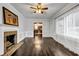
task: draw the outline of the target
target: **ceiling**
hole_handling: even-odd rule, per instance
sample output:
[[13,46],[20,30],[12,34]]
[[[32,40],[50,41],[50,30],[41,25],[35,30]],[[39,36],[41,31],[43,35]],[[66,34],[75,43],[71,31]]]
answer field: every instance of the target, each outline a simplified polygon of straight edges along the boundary
[[44,4],[47,8],[48,6],[48,10],[46,10],[43,14],[33,13],[33,11],[30,7],[34,5],[34,3],[12,3],[11,5],[13,6],[26,17],[28,18],[41,19],[48,19],[52,17],[59,11],[68,4],[66,3],[43,3],[43,6]]

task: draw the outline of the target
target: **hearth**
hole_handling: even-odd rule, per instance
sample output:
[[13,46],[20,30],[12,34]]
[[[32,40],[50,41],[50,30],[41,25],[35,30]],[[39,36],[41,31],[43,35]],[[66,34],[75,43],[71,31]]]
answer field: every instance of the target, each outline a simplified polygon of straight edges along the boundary
[[17,39],[17,31],[7,31],[9,32],[4,32],[4,53],[5,53],[12,49],[17,42],[16,43]]

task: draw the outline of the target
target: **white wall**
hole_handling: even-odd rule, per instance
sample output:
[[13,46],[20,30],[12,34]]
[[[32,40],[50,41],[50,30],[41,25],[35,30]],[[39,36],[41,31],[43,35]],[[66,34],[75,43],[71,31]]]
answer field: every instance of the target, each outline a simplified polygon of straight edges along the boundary
[[48,20],[50,19],[30,19],[26,18],[28,19],[23,23],[25,23],[25,27],[24,25],[26,32],[26,37],[33,37],[33,32],[34,22],[42,22],[43,24],[43,37],[49,37],[49,21]]
[[[62,44],[67,48],[72,51],[78,54],[79,54],[79,22],[78,24],[79,20],[79,15],[78,17],[79,13],[79,6],[76,7],[72,10],[66,13],[59,17],[60,18],[55,19],[56,27],[56,35],[55,36],[51,35],[51,37],[55,38],[55,40]],[[55,28],[52,32],[52,30],[49,30],[53,33],[54,30],[55,32]],[[53,22],[52,21],[52,23],[53,23]],[[51,24],[51,26],[52,26],[52,25]]]
[[50,37],[56,35],[56,24],[55,19],[50,19],[49,23],[50,21],[49,26],[49,31],[50,35],[49,33]]
[[[18,44],[23,38],[24,40],[25,35],[24,28],[24,23],[23,23],[26,18],[24,18],[22,14],[15,9],[14,7],[7,3],[8,4],[0,4],[0,55],[4,54],[4,32],[7,31],[17,31],[17,37],[18,35],[17,42]],[[19,25],[18,27],[16,26],[4,25],[3,22],[3,16],[2,13],[3,15],[2,10],[3,5],[5,7],[17,15],[18,15]]]

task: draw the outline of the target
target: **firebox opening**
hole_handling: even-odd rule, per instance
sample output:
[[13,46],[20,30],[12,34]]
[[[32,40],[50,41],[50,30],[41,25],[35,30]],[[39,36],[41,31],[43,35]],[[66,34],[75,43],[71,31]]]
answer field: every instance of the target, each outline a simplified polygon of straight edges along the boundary
[[7,38],[6,42],[7,40],[7,47],[5,48],[8,48],[13,45],[14,45],[15,41],[14,43],[15,39],[15,35],[10,35],[5,38]]
[[8,32],[4,32],[4,53],[6,53],[12,49],[17,43],[17,31],[6,31]]

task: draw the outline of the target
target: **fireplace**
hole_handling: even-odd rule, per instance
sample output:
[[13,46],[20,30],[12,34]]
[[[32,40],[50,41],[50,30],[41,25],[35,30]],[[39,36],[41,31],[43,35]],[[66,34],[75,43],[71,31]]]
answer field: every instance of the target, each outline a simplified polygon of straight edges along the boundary
[[5,53],[12,49],[17,42],[16,43],[17,39],[17,31],[7,31],[9,32],[4,32],[4,53]]

